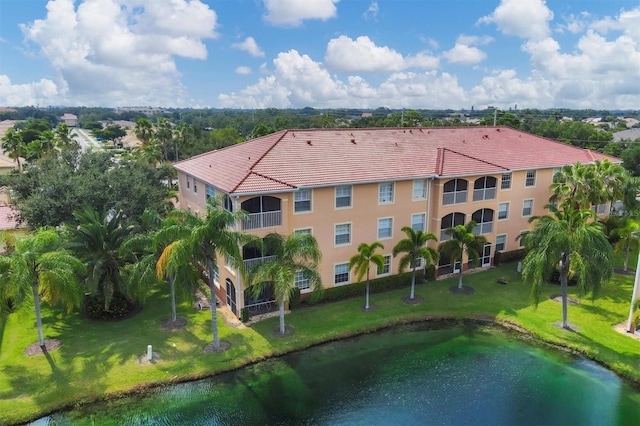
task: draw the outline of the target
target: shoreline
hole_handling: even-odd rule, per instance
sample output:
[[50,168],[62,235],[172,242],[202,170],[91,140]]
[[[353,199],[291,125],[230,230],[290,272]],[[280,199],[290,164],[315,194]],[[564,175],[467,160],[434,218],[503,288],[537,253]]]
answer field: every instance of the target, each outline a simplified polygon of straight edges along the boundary
[[429,323],[441,327],[459,325],[490,326],[499,327],[506,331],[514,332],[525,338],[531,339],[533,343],[541,345],[551,349],[582,357],[595,362],[631,384],[640,390],[640,378],[629,376],[596,357],[565,344],[561,344],[543,339],[517,323],[492,317],[485,314],[470,314],[464,317],[459,317],[443,315],[424,315],[416,317],[409,317],[348,333],[345,333],[301,347],[273,353],[255,358],[231,368],[218,370],[211,373],[177,376],[165,381],[158,381],[151,383],[140,383],[125,391],[113,392],[88,400],[78,400],[61,406],[53,410],[39,414],[18,423],[8,423],[15,425],[24,425],[57,412],[69,410],[90,404],[111,401],[133,396],[143,396],[157,388],[211,378],[219,375],[236,371],[267,360],[302,351],[318,346],[384,330],[398,326],[422,323]]

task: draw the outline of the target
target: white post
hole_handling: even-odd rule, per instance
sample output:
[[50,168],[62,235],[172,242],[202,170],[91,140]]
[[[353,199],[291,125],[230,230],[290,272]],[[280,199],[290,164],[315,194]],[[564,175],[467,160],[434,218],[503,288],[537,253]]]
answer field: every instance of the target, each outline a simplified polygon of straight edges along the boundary
[[151,361],[153,357],[152,346],[153,345],[148,345],[147,348],[147,357],[149,361]]
[[638,294],[638,289],[640,286],[640,250],[638,256],[638,262],[636,266],[635,282],[634,285],[631,302],[629,317],[628,319],[627,332],[635,332],[635,330],[632,330],[632,318],[634,311],[634,302],[636,301]]

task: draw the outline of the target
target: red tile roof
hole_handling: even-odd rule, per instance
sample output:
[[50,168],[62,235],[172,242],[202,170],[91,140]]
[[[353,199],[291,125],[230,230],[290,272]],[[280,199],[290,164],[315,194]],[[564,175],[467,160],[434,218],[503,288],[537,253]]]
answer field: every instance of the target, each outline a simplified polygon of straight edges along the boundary
[[16,229],[24,227],[23,225],[19,223],[16,219],[17,213],[10,205],[0,205],[0,230],[5,230]]
[[590,163],[597,159],[619,159],[505,127],[458,127],[452,128],[310,129],[281,131],[270,135],[197,156],[174,164],[177,169],[229,193],[244,193],[284,191],[303,186],[319,186],[372,181],[409,179],[429,176],[446,177],[464,175],[498,173],[515,170],[558,167],[576,162]]

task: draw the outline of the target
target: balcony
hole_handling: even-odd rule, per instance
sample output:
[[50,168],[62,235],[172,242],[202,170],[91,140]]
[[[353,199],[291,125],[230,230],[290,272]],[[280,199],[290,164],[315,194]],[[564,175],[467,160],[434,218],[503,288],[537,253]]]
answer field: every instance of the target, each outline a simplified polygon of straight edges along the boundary
[[248,270],[254,266],[261,263],[270,261],[274,260],[277,256],[263,256],[265,257],[260,257],[248,259],[243,260],[245,268]]
[[246,217],[242,219],[242,229],[245,230],[282,226],[282,210],[277,210],[273,211],[254,213],[249,213]]

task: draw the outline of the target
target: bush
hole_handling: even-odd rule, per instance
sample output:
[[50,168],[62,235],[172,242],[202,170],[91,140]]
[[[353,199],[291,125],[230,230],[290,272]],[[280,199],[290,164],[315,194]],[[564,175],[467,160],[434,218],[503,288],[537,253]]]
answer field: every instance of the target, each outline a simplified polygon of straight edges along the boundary
[[90,295],[86,296],[84,304],[84,313],[88,318],[96,320],[104,320],[109,321],[122,319],[130,317],[133,314],[140,308],[140,305],[119,293],[115,293],[112,299],[109,307],[109,311],[104,311],[104,299],[102,295]]
[[[342,300],[354,297],[365,296],[366,281],[357,283],[335,287],[312,293],[300,304],[310,306]],[[409,286],[411,283],[411,272],[374,279],[370,281],[370,293],[374,294]],[[419,270],[417,272],[415,281],[419,282],[420,278]]]
[[296,287],[294,289],[289,301],[289,309],[292,310],[300,306],[301,302],[301,294],[300,289]]
[[526,254],[526,249],[522,248],[520,249],[504,252],[496,251],[494,258],[494,264],[497,265],[504,263],[506,263],[523,260]]
[[249,321],[249,311],[247,307],[245,307],[241,309],[241,320],[244,324],[245,323]]
[[636,310],[632,316],[632,331],[638,330],[640,327],[640,310]]
[[426,280],[431,281],[435,280],[436,268],[433,264],[429,264],[425,269],[424,273],[425,277]]

